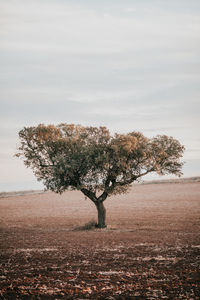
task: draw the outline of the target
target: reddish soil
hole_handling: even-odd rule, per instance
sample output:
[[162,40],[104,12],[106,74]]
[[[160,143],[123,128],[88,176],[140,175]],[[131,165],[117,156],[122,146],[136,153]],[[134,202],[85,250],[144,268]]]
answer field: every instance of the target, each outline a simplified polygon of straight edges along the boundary
[[96,219],[96,208],[90,200],[85,200],[80,192],[67,192],[60,196],[49,192],[41,194],[25,195],[4,198],[0,198],[0,299],[164,299],[199,299],[200,292],[199,277],[200,247],[200,183],[173,183],[142,185],[135,185],[129,194],[112,197],[104,202],[107,209],[107,217],[108,229],[102,229],[84,230],[80,227],[92,219]]

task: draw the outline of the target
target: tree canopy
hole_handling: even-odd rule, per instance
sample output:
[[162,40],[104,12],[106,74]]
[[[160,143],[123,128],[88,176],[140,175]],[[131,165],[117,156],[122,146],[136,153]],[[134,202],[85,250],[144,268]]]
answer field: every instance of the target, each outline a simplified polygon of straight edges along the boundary
[[92,200],[97,207],[101,206],[100,210],[104,209],[103,202],[107,197],[113,194],[125,193],[133,182],[145,175],[151,172],[157,172],[159,175],[172,174],[180,176],[183,163],[180,160],[184,152],[184,148],[175,138],[164,135],[159,135],[151,139],[144,136],[142,133],[134,131],[126,134],[117,134],[111,135],[109,131],[106,127],[87,127],[72,124],[46,125],[41,124],[37,126],[25,127],[19,132],[21,142],[16,155],[22,157],[26,166],[32,168],[34,173],[38,180],[42,181],[46,188],[57,193],[61,193],[68,189],[74,189],[79,190],[86,196]]

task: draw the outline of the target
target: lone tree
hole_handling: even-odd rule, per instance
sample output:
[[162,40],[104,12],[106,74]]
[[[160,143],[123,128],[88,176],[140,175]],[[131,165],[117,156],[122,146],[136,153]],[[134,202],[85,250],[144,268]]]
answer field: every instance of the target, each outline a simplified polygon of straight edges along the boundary
[[47,189],[51,190],[57,193],[61,193],[68,189],[79,190],[95,204],[98,212],[98,222],[97,226],[101,228],[106,227],[106,211],[103,203],[108,196],[127,192],[132,183],[141,177],[151,172],[157,172],[159,175],[172,174],[180,176],[183,163],[179,161],[183,154],[184,148],[175,138],[164,135],[159,135],[151,139],[145,137],[139,132],[131,132],[127,134],[120,134],[110,135],[109,130],[105,127],[85,127],[78,125],[69,124],[51,125],[46,126],[41,124],[35,127],[25,127],[19,133],[21,144],[16,155],[23,158],[26,166],[32,168],[34,173],[38,180],[43,182]]

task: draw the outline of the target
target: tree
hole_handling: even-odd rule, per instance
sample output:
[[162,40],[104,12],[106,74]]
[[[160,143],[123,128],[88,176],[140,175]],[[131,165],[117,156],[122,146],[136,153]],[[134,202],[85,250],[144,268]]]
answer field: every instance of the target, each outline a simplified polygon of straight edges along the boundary
[[68,189],[79,190],[95,204],[98,212],[98,222],[97,226],[101,228],[106,227],[106,211],[103,203],[108,196],[127,192],[132,183],[150,172],[155,172],[161,175],[170,174],[180,176],[182,164],[180,160],[183,154],[184,148],[175,138],[164,135],[159,135],[151,139],[145,137],[139,132],[131,132],[127,134],[117,134],[111,135],[106,127],[85,127],[78,125],[69,124],[51,125],[46,126],[42,124],[35,127],[25,127],[19,133],[21,143],[16,156],[22,157],[26,166],[32,168],[35,175],[39,181],[42,181],[46,188],[57,193],[61,193]]

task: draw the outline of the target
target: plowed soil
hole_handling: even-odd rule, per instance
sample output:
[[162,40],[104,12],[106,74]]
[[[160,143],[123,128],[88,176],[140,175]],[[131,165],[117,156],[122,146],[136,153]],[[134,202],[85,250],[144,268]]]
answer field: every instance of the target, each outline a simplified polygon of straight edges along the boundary
[[96,218],[96,209],[93,203],[78,192],[67,192],[61,195],[51,193],[29,194],[4,198],[0,198],[0,299],[199,299],[200,292],[199,279],[200,247],[200,183],[174,183],[139,185],[133,186],[129,194],[111,197],[105,201],[108,228],[86,230],[85,224],[89,221]]

